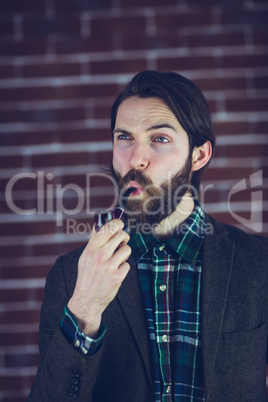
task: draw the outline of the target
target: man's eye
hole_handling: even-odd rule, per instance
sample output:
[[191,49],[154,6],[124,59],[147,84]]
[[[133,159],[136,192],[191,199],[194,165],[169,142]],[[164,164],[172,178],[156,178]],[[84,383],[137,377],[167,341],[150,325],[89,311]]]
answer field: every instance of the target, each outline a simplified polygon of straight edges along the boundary
[[129,140],[130,138],[130,136],[126,134],[121,134],[117,136],[117,140]]
[[155,142],[166,143],[170,141],[166,138],[162,136],[159,136],[155,138],[154,140]]

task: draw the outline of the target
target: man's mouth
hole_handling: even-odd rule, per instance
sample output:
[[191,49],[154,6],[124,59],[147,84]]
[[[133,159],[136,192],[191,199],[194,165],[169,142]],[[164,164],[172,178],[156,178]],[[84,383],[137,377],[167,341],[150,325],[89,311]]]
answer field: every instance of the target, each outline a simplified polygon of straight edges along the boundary
[[135,188],[135,190],[131,192],[130,197],[135,197],[143,193],[144,191],[143,187],[138,183],[135,181],[131,181],[128,186],[128,188],[133,187]]

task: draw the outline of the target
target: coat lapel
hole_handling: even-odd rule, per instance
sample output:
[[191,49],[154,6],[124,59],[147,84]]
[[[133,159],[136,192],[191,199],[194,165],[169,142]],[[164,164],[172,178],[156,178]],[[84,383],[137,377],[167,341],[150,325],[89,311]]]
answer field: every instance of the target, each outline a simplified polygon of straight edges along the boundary
[[148,331],[144,305],[143,302],[143,298],[138,273],[137,267],[131,266],[129,273],[123,282],[118,293],[118,299],[134,338],[141,358],[145,367],[145,370],[153,392],[152,369],[151,365],[150,350]]
[[235,244],[227,238],[228,232],[226,228],[217,222],[207,217],[207,221],[215,222],[211,226],[213,234],[205,236],[203,247],[202,293],[202,340],[203,358],[205,385],[207,399],[209,399],[210,389],[214,369],[215,361],[221,334],[229,287],[232,272]]

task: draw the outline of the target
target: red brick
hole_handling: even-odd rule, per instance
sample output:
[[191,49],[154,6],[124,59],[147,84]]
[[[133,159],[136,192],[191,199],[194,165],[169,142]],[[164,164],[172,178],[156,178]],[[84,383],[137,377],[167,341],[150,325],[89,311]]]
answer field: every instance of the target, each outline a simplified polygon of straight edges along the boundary
[[1,95],[2,99],[5,99],[5,102],[9,102],[28,101],[47,100],[51,100],[55,99],[55,88],[48,86],[42,86],[40,87],[30,87],[2,88],[1,91]]
[[0,65],[0,79],[9,78],[14,78],[15,76],[15,69],[13,65]]
[[178,71],[187,70],[193,70],[197,69],[199,70],[208,69],[212,69],[215,67],[214,62],[214,58],[211,56],[190,56],[185,57],[181,56],[171,57],[159,58],[157,61],[157,65],[156,69],[161,71],[168,70]]
[[2,155],[0,159],[0,168],[4,169],[13,168],[22,168],[23,166],[23,158],[21,155],[11,156],[13,155],[5,156]]
[[23,346],[29,344],[38,344],[38,340],[39,336],[38,331],[34,332],[31,330],[27,331],[29,332],[23,332],[19,333],[19,337],[17,332],[13,333],[14,332],[0,333],[0,343],[2,347],[11,346]]
[[267,111],[268,99],[268,98],[260,98],[256,97],[252,98],[246,97],[245,98],[235,99],[234,98],[230,99],[226,99],[226,103],[225,101],[227,111],[250,112],[257,111],[255,112],[262,111]]
[[[111,105],[98,105],[93,107],[93,114],[94,118],[99,119],[110,119],[111,109]],[[107,129],[106,131],[106,138],[107,140],[111,139],[111,136],[109,136],[108,131]]]
[[6,353],[4,357],[4,364],[6,368],[29,367],[33,367],[38,365],[39,363],[39,355],[36,353],[17,353],[13,354],[9,353]]
[[23,389],[23,377],[18,375],[2,375],[4,374],[0,375],[0,388],[3,393],[3,391],[12,390],[18,390]]
[[262,144],[240,145],[234,145],[228,146],[228,144],[216,147],[215,157],[229,157],[227,158],[240,157],[250,158],[257,157],[263,157],[267,156],[268,152],[268,142],[267,140],[267,144]]
[[[6,16],[3,18],[2,16],[0,19],[0,34],[2,38],[4,35],[9,36],[13,36],[14,34],[14,25],[13,18],[10,18]],[[1,6],[2,8],[2,3]],[[1,10],[0,12],[1,14]]]
[[234,32],[228,33],[220,32],[218,33],[213,31],[209,33],[202,33],[189,35],[187,38],[187,45],[191,47],[216,47],[245,46],[245,37],[244,32]]
[[[36,207],[33,200],[29,200],[29,198],[28,196],[26,200],[26,196],[25,191],[22,191],[21,194],[21,199],[18,199],[18,195],[17,195],[14,197],[12,197],[12,200],[16,207],[16,208],[21,209],[24,211],[27,210],[31,209]],[[10,203],[9,199],[6,200],[1,202],[1,210],[0,208],[1,213],[5,213],[10,215],[11,211],[13,214],[12,206],[14,205],[10,205]]]
[[[232,216],[230,212],[221,212],[219,207],[219,212],[214,212],[210,214],[213,216],[213,217],[221,222],[232,225],[236,225],[235,226],[239,224],[236,219]],[[247,218],[246,216],[242,216],[245,214],[242,212],[236,212],[238,215],[243,217]],[[251,230],[245,227],[244,226],[243,230],[249,232]]]
[[259,120],[255,123],[257,133],[259,133],[263,134],[263,133],[267,134],[268,130],[268,123],[267,121],[263,121]]
[[[68,216],[65,216],[65,219],[69,219],[76,220],[83,219],[83,221],[87,221],[92,217],[92,213],[94,209],[99,209],[110,208],[112,204],[116,202],[116,195],[102,196],[96,197],[91,195],[91,191],[93,188],[89,188],[89,194],[87,198],[83,200],[84,202],[83,209],[80,211],[85,213],[87,218],[80,218],[78,213],[75,213],[75,208],[77,207],[78,203],[78,198],[76,197],[65,199],[63,203],[64,207],[67,211],[74,211],[74,212],[68,214]],[[110,186],[111,187],[107,187],[107,193],[111,193],[114,191],[114,187]],[[83,194],[86,196],[86,193]]]
[[147,68],[147,64],[146,60],[142,59],[123,59],[119,60],[115,60],[92,62],[90,64],[90,74],[116,74],[131,73],[133,74],[146,69]]
[[145,2],[142,0],[122,0],[120,1],[120,5],[124,10],[124,8],[128,9],[129,8],[142,7],[146,6],[147,7],[153,7],[154,9],[158,7],[159,5],[162,9],[163,7],[164,6],[170,6],[175,5],[176,7],[177,3],[176,0],[165,0],[164,4],[163,1],[164,0],[146,0],[146,2]]
[[58,89],[58,97],[62,99],[89,99],[100,98],[104,97],[105,98],[110,96],[114,97],[117,93],[117,85],[113,84],[103,84],[105,85],[99,84],[94,85],[86,84],[80,85],[74,85],[64,86]]
[[87,185],[87,178],[89,174],[89,173],[85,171],[83,174],[79,174],[69,175],[71,174],[63,175],[61,178],[61,185],[64,186],[68,185],[71,183],[73,183],[78,186],[82,189],[85,189]]
[[254,27],[253,34],[254,41],[254,45],[256,45],[267,46],[268,42],[268,32],[267,27],[262,28]]
[[169,32],[161,34],[159,32],[155,35],[150,36],[146,35],[142,35],[138,33],[130,35],[126,34],[122,35],[121,42],[122,40],[122,50],[144,50],[161,49],[174,48],[178,48],[182,42],[179,36],[174,32]]
[[255,81],[255,85],[256,89],[261,89],[259,90],[267,89],[268,87],[268,75],[258,75],[260,76],[256,76]]
[[107,141],[111,140],[110,128],[104,129],[95,128],[89,129],[91,128],[87,129],[78,129],[75,131],[71,130],[59,131],[58,134],[59,141],[62,143],[82,142],[99,141]]
[[[107,196],[103,197],[92,197],[92,199],[90,201],[90,210],[95,210],[110,209],[112,205],[114,205],[117,199],[117,197],[115,196]],[[111,190],[113,190],[112,188]]]
[[201,185],[205,184],[204,185],[204,189],[203,191],[201,186],[200,196],[200,200],[205,207],[209,203],[218,203],[222,201],[222,199],[221,192],[216,189],[209,187],[211,188],[206,189],[206,183],[202,183]]
[[210,111],[212,114],[217,112],[217,104],[215,99],[207,99],[208,106]]
[[91,32],[93,37],[99,36],[103,36],[128,32],[137,32],[137,30],[140,32],[145,32],[146,28],[146,22],[145,17],[141,17],[137,16],[131,17],[127,16],[115,17],[110,17],[96,18],[92,17],[90,27],[91,25]]
[[17,146],[45,144],[51,144],[57,140],[56,131],[45,131],[41,130],[37,132],[28,130],[25,136],[25,131],[19,132],[6,132],[1,133],[1,146]]
[[252,52],[253,53],[244,54],[240,54],[227,56],[227,55],[223,56],[222,61],[222,67],[225,68],[238,68],[242,69],[251,67],[266,67],[268,63],[268,54],[266,53],[259,54]]
[[70,166],[83,164],[87,166],[90,162],[90,152],[78,152],[74,153],[70,152],[71,153],[55,153],[48,155],[44,154],[40,155],[32,155],[31,159],[32,161],[32,167],[37,168],[49,167],[58,166]]
[[[6,213],[6,217],[9,217],[12,223],[12,218],[16,218],[14,214],[17,214],[17,218],[22,218],[23,215],[25,220],[25,225],[27,225],[26,216],[29,215],[33,216],[35,213],[30,212],[33,210],[37,211],[38,207],[37,200],[29,199],[29,195],[24,190],[19,193],[17,192],[15,196],[9,192],[7,192],[6,197],[7,198],[6,203],[6,207],[1,210],[2,213]],[[2,235],[6,236],[17,235],[16,231],[12,232],[12,228],[11,226],[7,232],[2,231]],[[9,223],[3,223],[3,227],[8,228]],[[37,195],[37,189],[36,191],[36,197]],[[18,199],[19,196],[22,199]],[[13,229],[14,231],[14,226]]]
[[[5,200],[0,200],[0,213],[2,214],[6,214],[11,212],[11,211],[7,204]],[[26,208],[26,203],[25,201],[27,200],[24,200],[23,204],[22,202],[22,207],[25,208]],[[0,232],[1,234],[1,230]]]
[[31,309],[15,311],[10,311],[4,312],[2,313],[3,319],[4,324],[26,324],[39,323],[40,319],[40,308],[36,309]]
[[8,56],[12,56],[16,57],[21,56],[32,56],[43,55],[47,53],[47,44],[45,39],[33,39],[29,40],[29,39],[21,41],[16,42],[10,39],[0,40],[0,51],[1,57]]
[[[233,0],[217,0],[217,5],[223,4],[222,5],[226,6],[230,4],[232,5],[233,4]],[[202,5],[201,7],[210,5],[214,6],[215,4],[215,0],[204,0],[203,2],[202,0]],[[192,6],[193,5],[200,6],[200,1],[198,0],[186,0],[186,2],[187,4]],[[235,4],[243,4],[244,2],[244,0],[236,0]]]
[[55,222],[39,222],[38,224],[35,222],[19,222],[17,223],[3,223],[1,224],[2,228],[2,230],[5,236],[27,236],[38,235],[43,234],[41,235],[55,234]]
[[79,36],[81,31],[80,22],[80,18],[74,15],[63,18],[58,18],[32,17],[25,17],[23,21],[23,31],[25,36],[32,35],[43,36],[63,35],[67,38],[69,36],[75,35]]
[[[75,218],[80,212],[85,212],[86,208],[86,194],[84,190],[85,189],[79,189],[79,196],[75,189],[73,190],[67,190],[65,191],[63,196],[59,199],[60,208],[57,209],[63,210],[62,209],[63,207],[64,211],[69,211],[68,216]],[[68,194],[68,196],[65,195]]]
[[84,172],[86,173],[79,175],[63,175],[61,180],[62,186],[65,186],[71,183],[78,185],[81,189],[85,190],[87,187],[90,192],[93,188],[106,187],[111,187],[113,188],[112,182],[110,178],[110,174],[109,174],[101,170],[99,172],[91,173]]
[[109,165],[112,159],[112,151],[108,151],[106,152],[97,152],[97,163],[100,164]]
[[[63,255],[81,246],[85,243],[83,239],[83,242],[78,235],[76,240],[71,242],[65,243],[43,244],[33,246],[33,256],[39,257],[42,256],[53,256],[56,258],[61,255]],[[70,215],[64,218],[69,220]]]
[[108,9],[112,7],[112,3],[111,0],[101,0],[95,1],[79,0],[81,1],[73,0],[54,0],[54,5],[56,12],[60,14],[61,15],[65,13],[76,13],[85,11],[96,10],[103,10]]
[[[45,265],[37,266],[36,264],[32,266],[30,265],[24,266],[17,266],[1,267],[0,271],[1,273],[1,278],[2,280],[7,279],[35,279],[46,278],[47,275],[51,267],[49,264],[49,266]],[[41,231],[39,231],[39,234],[41,234]]]
[[[215,191],[210,191],[208,190],[205,194],[205,201],[206,201],[205,205],[211,202],[224,202],[228,202],[229,197],[229,193],[232,187],[230,184],[230,188],[225,190]],[[231,198],[231,203],[251,202],[251,200],[252,194],[250,189],[247,189],[234,194]],[[216,201],[216,200],[213,196],[214,193],[219,195],[218,200],[219,201]],[[247,213],[249,212],[248,210]]]
[[204,176],[204,180],[207,182],[214,181],[223,180],[228,180],[231,178],[238,181],[250,176],[254,172],[252,168],[250,167],[246,168],[244,167],[238,168],[227,167],[225,168],[209,168],[206,172]]
[[[44,188],[45,192],[48,184],[53,184],[57,183],[57,178],[52,177],[53,180],[50,179],[50,176],[47,177],[42,171],[28,171],[26,172],[19,172],[15,175],[2,181],[3,187],[4,189],[8,185],[13,187],[9,189],[14,192],[16,191],[20,191],[24,192],[28,190],[34,192],[35,197],[27,200],[30,202],[36,199],[38,188]],[[49,158],[49,154],[48,156],[43,155],[44,158]],[[38,159],[38,154],[37,157]],[[22,197],[25,198],[27,197]]]
[[59,38],[54,39],[53,42],[57,54],[61,55],[64,54],[73,54],[80,53],[78,54],[84,53],[87,55],[92,52],[96,52],[97,53],[115,50],[112,35],[108,36],[102,36],[104,37],[99,36],[92,38],[84,39],[76,37],[71,37],[67,40]]
[[0,111],[0,121],[3,123],[9,123],[22,122],[26,123],[33,122],[41,122],[64,121],[83,120],[85,117],[85,111],[82,107],[62,108],[47,108],[45,107],[36,109],[32,108],[27,110],[4,110]]
[[196,85],[203,91],[217,91],[232,90],[236,90],[247,89],[247,79],[244,77],[212,77],[214,76],[207,78],[195,79],[193,80]]
[[[2,402],[25,402],[25,395],[24,391],[20,392],[19,393],[22,396],[19,396],[18,397],[18,391],[12,391],[17,393],[15,394],[17,395],[13,395],[11,390],[11,393],[7,396],[3,397]],[[24,379],[25,381],[25,376]]]
[[113,183],[113,179],[109,170],[108,171],[104,171],[100,170],[100,172],[95,172],[97,173],[90,174],[88,181],[90,188],[111,187],[112,189],[114,188]]
[[232,135],[247,134],[250,132],[249,125],[247,121],[242,121],[232,122],[226,121],[228,122],[215,122],[214,125],[214,129],[216,137],[218,136],[216,135]]
[[183,27],[187,27],[188,26],[192,27],[197,26],[204,26],[211,25],[213,21],[212,20],[212,11],[209,9],[198,9],[200,10],[185,12],[176,12],[175,10],[168,12],[166,12],[163,10],[160,11],[156,10],[155,22],[157,31],[161,30],[170,31],[175,29],[177,30]]
[[47,62],[42,63],[26,65],[22,66],[22,76],[26,78],[31,77],[52,77],[71,76],[80,75],[81,71],[81,67],[80,63],[72,63],[74,62],[69,63]]
[[[68,218],[63,222],[63,226],[62,228],[63,232],[67,235],[77,235],[78,240],[80,235],[88,235],[90,234],[94,224],[93,217],[93,215],[89,216],[89,215],[85,218],[80,218],[73,220],[73,218]],[[97,208],[98,209],[106,208],[107,205],[109,206],[109,204],[106,204],[103,201],[101,206],[100,204]],[[91,207],[94,208],[94,206]],[[81,243],[82,245],[82,240]]]
[[1,289],[0,295],[0,299],[1,303],[14,302],[26,302],[30,300],[30,292],[32,291],[26,288],[8,288],[6,289]]
[[4,324],[30,324],[39,323],[40,319],[40,307],[37,309],[31,309],[15,311],[5,311],[2,313],[3,321]]
[[237,25],[235,26],[249,24],[253,26],[261,26],[259,25],[267,26],[268,14],[266,7],[262,10],[255,11],[257,10],[247,10],[240,6],[235,5],[235,6],[227,8],[226,7],[222,9],[222,13],[221,22],[226,25],[228,24]]
[[33,14],[37,13],[37,14],[41,13],[41,14],[45,13],[46,9],[46,4],[45,0],[37,0],[39,1],[33,0],[1,0],[1,4],[0,13],[3,14],[12,14],[22,13]]
[[[2,402],[25,402],[25,386],[24,389],[21,393],[19,391],[19,395],[22,395],[18,397],[18,391],[12,391],[17,393],[15,394],[17,395],[13,395],[11,390],[11,393],[7,396],[3,397]],[[31,378],[33,376],[24,376],[24,381],[25,383],[25,379]],[[32,381],[34,380],[33,378]],[[30,393],[30,388],[29,391]]]

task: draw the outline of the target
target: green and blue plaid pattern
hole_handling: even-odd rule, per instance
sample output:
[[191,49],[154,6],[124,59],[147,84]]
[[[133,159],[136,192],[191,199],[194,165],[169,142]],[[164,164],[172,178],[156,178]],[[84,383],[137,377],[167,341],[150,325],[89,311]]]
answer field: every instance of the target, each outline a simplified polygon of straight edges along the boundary
[[136,234],[131,237],[129,244],[132,249],[130,260],[131,265],[138,265],[139,272],[145,307],[150,339],[153,367],[153,374],[155,389],[155,398],[156,402],[182,401],[187,402],[204,401],[204,389],[202,359],[201,330],[201,270],[202,264],[200,251],[204,237],[205,227],[204,213],[197,202],[195,209],[186,221],[179,227],[177,232],[165,243],[159,241],[150,234]]
[[84,354],[94,355],[101,346],[102,345],[102,341],[106,331],[106,325],[102,322],[99,330],[98,337],[95,339],[89,337],[84,334],[80,329],[76,319],[67,306],[65,306],[64,312],[61,318],[60,323],[60,327],[67,340],[76,348]]

